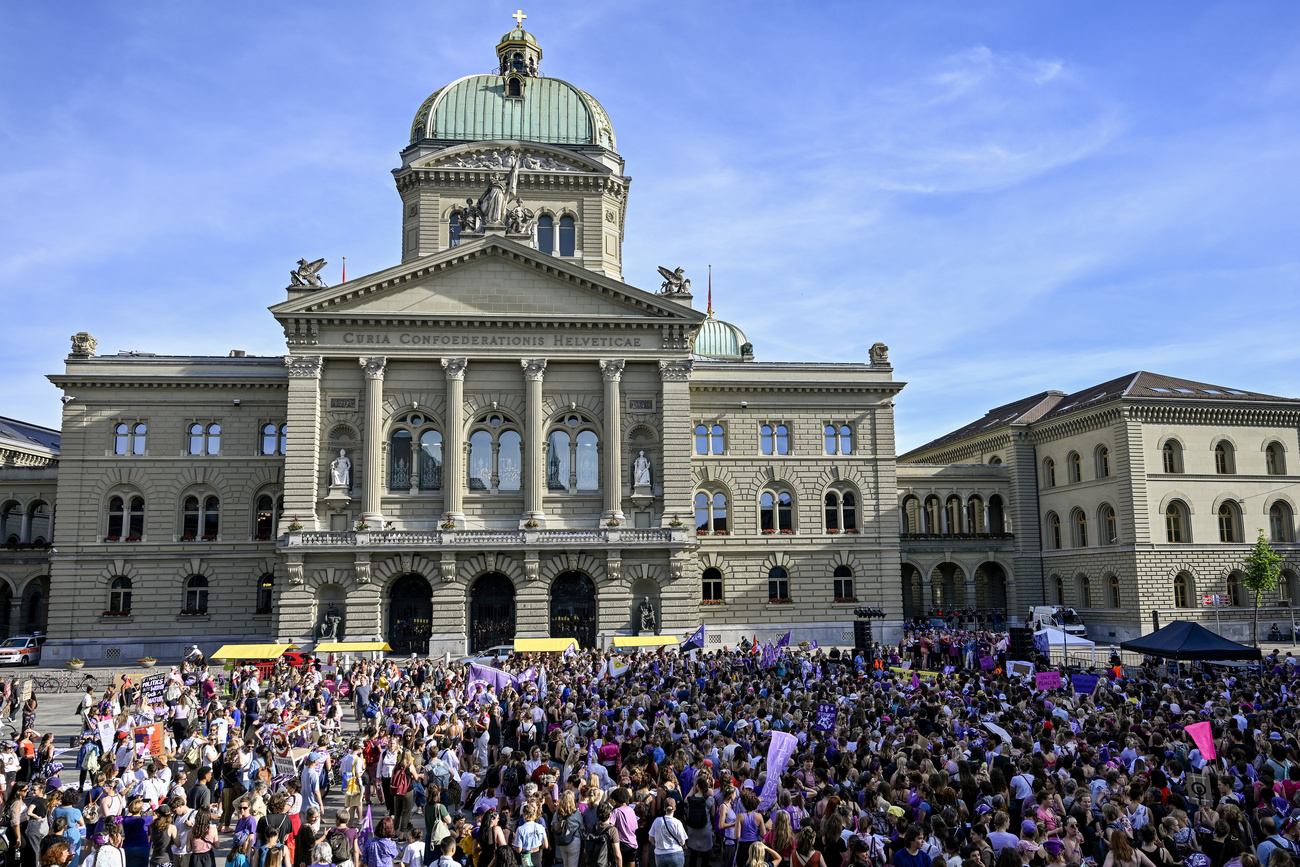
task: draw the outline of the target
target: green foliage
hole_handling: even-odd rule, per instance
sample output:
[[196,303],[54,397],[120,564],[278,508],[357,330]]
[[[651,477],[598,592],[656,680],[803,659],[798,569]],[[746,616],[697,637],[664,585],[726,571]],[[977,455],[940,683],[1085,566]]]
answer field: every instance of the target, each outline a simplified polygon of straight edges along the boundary
[[1270,546],[1262,529],[1260,529],[1257,541],[1250,554],[1244,560],[1245,567],[1244,585],[1254,593],[1254,626],[1253,630],[1256,647],[1258,645],[1258,621],[1260,597],[1262,593],[1275,590],[1280,576],[1282,559]]

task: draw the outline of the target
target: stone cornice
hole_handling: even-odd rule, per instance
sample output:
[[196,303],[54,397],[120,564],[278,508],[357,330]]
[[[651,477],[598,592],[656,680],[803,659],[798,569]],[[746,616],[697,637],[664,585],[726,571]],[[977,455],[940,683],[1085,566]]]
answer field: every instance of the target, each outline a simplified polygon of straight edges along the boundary
[[1120,423],[1123,418],[1122,408],[1117,404],[1110,404],[1098,410],[1074,413],[1060,419],[1042,423],[1031,424],[1030,428],[1034,444],[1042,444],[1050,441],[1088,432]]
[[250,374],[246,376],[216,377],[200,375],[172,374],[87,374],[80,375],[68,374],[46,376],[52,383],[62,388],[123,387],[156,388],[196,388],[283,389],[287,387],[288,373],[282,373],[277,376]]
[[1254,403],[1237,403],[1233,405],[1213,404],[1209,405],[1188,401],[1176,403],[1134,403],[1129,406],[1129,413],[1139,421],[1150,424],[1178,424],[1243,425],[1269,427],[1294,427],[1300,424],[1300,402],[1286,404]]
[[1010,444],[1012,430],[1004,427],[994,432],[946,446],[937,450],[922,452],[915,450],[899,457],[899,463],[950,464],[977,463],[969,458],[980,456],[985,452],[996,451],[1004,448]]
[[692,393],[813,393],[852,393],[856,394],[871,393],[886,395],[898,394],[905,384],[891,381],[881,382],[861,382],[857,383],[825,381],[821,382],[802,380],[784,382],[767,379],[750,383],[743,381],[724,383],[700,383],[693,379],[691,383]]

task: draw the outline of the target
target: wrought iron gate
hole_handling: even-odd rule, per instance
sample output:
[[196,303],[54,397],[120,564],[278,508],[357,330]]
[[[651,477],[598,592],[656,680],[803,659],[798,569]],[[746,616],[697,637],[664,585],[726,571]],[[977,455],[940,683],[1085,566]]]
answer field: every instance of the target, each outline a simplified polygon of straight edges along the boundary
[[594,648],[598,629],[598,609],[594,584],[590,577],[580,572],[570,571],[557,576],[552,586],[550,614],[550,636],[558,638],[575,637],[582,648]]
[[512,643],[515,635],[515,605],[513,584],[505,574],[493,572],[482,575],[475,582],[471,591],[469,652],[479,652],[499,645]]
[[395,653],[424,655],[428,653],[428,644],[432,631],[432,592],[430,584],[422,575],[408,573],[395,583],[390,594],[388,641]]

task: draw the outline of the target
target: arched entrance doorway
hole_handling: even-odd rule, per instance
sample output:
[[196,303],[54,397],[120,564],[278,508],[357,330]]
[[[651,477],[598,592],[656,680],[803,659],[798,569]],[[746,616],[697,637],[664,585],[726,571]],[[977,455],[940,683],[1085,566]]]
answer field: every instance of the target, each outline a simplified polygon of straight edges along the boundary
[[515,635],[515,592],[513,584],[509,577],[499,572],[489,572],[479,577],[472,586],[470,594],[469,632],[470,652],[480,652],[499,645],[512,643]]
[[428,644],[432,631],[432,590],[428,581],[421,574],[409,573],[399,578],[393,585],[390,591],[388,633],[387,640],[395,653],[424,655],[428,653]]
[[902,578],[903,611],[906,618],[913,618],[921,616],[925,613],[922,597],[922,575],[913,565],[903,564],[901,568]]
[[581,572],[570,571],[558,575],[551,586],[550,621],[550,636],[558,638],[575,637],[582,648],[595,648],[598,621],[598,610],[595,587],[591,578]]
[[28,633],[46,630],[47,616],[48,612],[46,603],[48,578],[42,577],[31,581],[24,590],[22,606],[22,621],[21,628]]

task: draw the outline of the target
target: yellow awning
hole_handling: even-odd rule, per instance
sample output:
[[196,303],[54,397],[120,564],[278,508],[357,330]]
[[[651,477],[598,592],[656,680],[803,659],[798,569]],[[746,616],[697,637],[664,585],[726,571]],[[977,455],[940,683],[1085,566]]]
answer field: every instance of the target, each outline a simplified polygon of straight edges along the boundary
[[555,652],[564,651],[572,647],[576,647],[576,639],[572,638],[519,638],[514,640],[514,652]]
[[357,641],[353,642],[323,642],[316,645],[313,653],[344,652],[392,651],[392,649],[388,643],[379,641],[369,642]]
[[677,638],[672,636],[644,636],[640,637],[628,636],[616,636],[614,640],[614,646],[621,648],[658,647],[671,646],[677,646],[679,642]]
[[236,660],[249,660],[276,659],[287,651],[298,650],[299,646],[292,644],[276,644],[226,645],[210,656],[215,659]]

